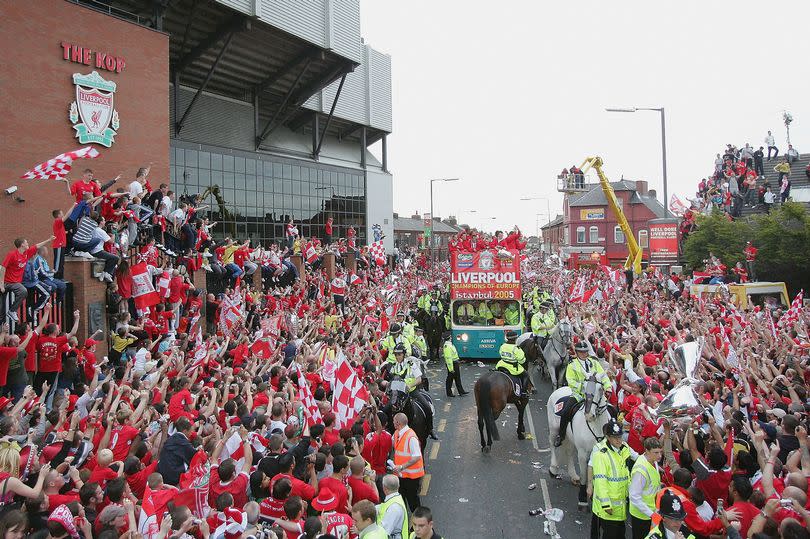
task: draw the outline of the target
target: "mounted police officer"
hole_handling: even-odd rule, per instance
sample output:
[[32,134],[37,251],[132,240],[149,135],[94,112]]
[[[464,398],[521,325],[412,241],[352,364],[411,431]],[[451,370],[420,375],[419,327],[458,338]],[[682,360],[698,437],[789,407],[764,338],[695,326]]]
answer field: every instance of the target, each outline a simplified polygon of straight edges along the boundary
[[529,385],[528,373],[525,368],[526,359],[525,354],[521,348],[515,344],[518,335],[516,331],[512,330],[507,330],[505,334],[506,342],[502,344],[499,350],[500,360],[496,365],[496,369],[507,374],[519,383],[517,391],[519,397],[523,395]]
[[423,381],[423,376],[420,361],[416,358],[412,356],[406,357],[406,349],[404,343],[398,343],[394,348],[394,354],[395,362],[391,369],[391,375],[398,377],[404,381],[410,397],[417,402],[425,413],[427,427],[429,435],[432,439],[438,439],[433,431],[433,406],[427,395],[420,388]]
[[396,362],[393,352],[397,344],[401,343],[405,346],[405,351],[408,356],[412,355],[411,351],[412,349],[411,344],[402,335],[402,326],[398,323],[394,322],[389,329],[389,335],[380,341],[380,348],[387,351],[386,363],[393,364]]
[[446,330],[442,336],[444,341],[442,351],[447,370],[447,375],[445,383],[446,389],[446,395],[449,397],[455,397],[452,391],[452,387],[454,380],[459,395],[465,395],[470,392],[463,390],[460,373],[459,355],[452,341],[452,332]]
[[624,539],[628,497],[630,481],[630,469],[635,452],[623,442],[621,426],[612,417],[603,428],[605,436],[594,448],[590,458],[589,466],[592,470],[593,481],[588,487],[592,496],[592,506],[591,539]]
[[531,320],[531,329],[537,343],[538,349],[542,352],[545,348],[547,342],[551,331],[553,330],[557,323],[557,319],[550,300],[546,300],[540,304],[539,310],[534,313]]
[[561,413],[559,431],[554,443],[555,447],[559,447],[565,438],[567,427],[572,415],[578,404],[584,400],[585,383],[591,376],[595,376],[597,380],[602,383],[606,394],[613,390],[610,381],[599,360],[589,355],[588,343],[581,338],[575,346],[576,355],[568,364],[565,375],[567,384],[571,389],[572,393],[571,397],[567,400]]

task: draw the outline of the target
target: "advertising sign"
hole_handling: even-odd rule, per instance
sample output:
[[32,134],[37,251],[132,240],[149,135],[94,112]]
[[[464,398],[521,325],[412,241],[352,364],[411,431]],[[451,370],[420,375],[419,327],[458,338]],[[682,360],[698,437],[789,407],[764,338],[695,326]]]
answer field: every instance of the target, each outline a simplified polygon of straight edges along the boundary
[[518,251],[510,251],[503,250],[496,252],[491,251],[469,252],[451,252],[451,299],[520,299],[520,255]]
[[678,226],[677,222],[671,222],[669,223],[650,223],[649,228],[649,237],[650,257],[652,262],[669,262],[676,261],[678,257]]
[[601,220],[605,219],[605,210],[597,208],[593,208],[589,209],[580,209],[580,220]]

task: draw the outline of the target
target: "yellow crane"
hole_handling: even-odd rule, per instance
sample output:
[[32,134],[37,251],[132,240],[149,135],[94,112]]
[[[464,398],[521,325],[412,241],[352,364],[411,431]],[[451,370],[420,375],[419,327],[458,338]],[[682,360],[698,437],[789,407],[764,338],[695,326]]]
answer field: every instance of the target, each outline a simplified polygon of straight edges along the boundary
[[642,252],[636,240],[633,232],[619,204],[614,191],[602,169],[603,161],[601,157],[587,157],[580,168],[583,175],[591,168],[595,170],[598,176],[601,187],[607,200],[609,206],[613,212],[624,235],[628,248],[628,256],[624,265],[625,269],[632,269],[635,275],[640,275],[642,271]]

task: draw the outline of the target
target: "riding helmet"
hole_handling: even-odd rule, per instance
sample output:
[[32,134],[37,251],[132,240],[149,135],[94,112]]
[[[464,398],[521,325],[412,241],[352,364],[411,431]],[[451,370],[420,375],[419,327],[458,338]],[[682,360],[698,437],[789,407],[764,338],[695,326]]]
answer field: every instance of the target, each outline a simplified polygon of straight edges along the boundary
[[660,499],[659,514],[665,518],[668,518],[674,520],[684,520],[686,517],[686,512],[679,497],[671,491],[667,490],[663,494]]
[[390,328],[390,333],[393,334],[397,334],[401,333],[402,329],[399,323],[393,323]]
[[446,331],[442,333],[442,339],[450,339],[452,336],[452,332],[450,331]]
[[517,339],[518,335],[518,333],[514,330],[507,330],[505,333],[505,339],[508,341],[513,341]]
[[398,343],[394,348],[393,352],[394,354],[398,354],[400,353],[404,355],[405,353],[406,355],[406,348],[404,344],[402,343]]
[[587,342],[584,340],[580,340],[574,347],[575,351],[583,351],[588,352],[589,350]]

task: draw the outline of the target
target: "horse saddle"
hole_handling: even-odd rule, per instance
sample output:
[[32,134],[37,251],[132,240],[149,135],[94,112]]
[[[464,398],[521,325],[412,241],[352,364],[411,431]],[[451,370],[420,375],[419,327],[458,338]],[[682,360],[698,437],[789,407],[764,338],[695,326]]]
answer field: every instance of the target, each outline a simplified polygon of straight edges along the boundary
[[[558,417],[562,417],[565,407],[569,400],[575,397],[568,395],[570,396],[563,396],[557,400],[554,406],[554,412]],[[578,402],[570,409],[570,416],[571,416],[584,405],[584,400]]]
[[512,384],[515,395],[519,397],[523,394],[523,387],[521,379],[521,376],[515,376],[510,373],[499,369],[495,369],[499,372],[507,376]]

